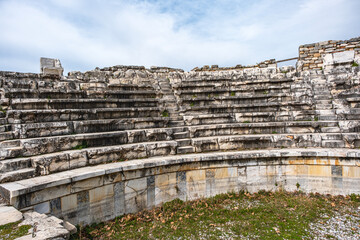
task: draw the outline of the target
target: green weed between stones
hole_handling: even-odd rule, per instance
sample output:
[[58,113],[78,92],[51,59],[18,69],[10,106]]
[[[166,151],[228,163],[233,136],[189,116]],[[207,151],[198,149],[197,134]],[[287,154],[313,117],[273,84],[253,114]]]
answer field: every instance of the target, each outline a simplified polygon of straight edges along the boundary
[[28,234],[28,230],[32,227],[29,225],[24,225],[19,227],[18,224],[21,222],[19,221],[20,222],[11,223],[4,225],[0,226],[0,239],[5,239],[9,240],[21,237]]
[[185,202],[178,199],[166,203],[161,207],[119,217],[111,221],[92,225],[81,229],[72,239],[97,239],[231,239],[310,239],[314,238],[308,230],[311,222],[324,221],[335,214],[340,209],[346,209],[350,206],[357,208],[360,204],[350,199],[355,199],[359,196],[345,197],[338,196],[334,197],[317,194],[305,194],[299,191],[293,192],[272,192],[260,191],[259,193],[251,194],[244,192],[237,193],[221,194],[211,198]]
[[358,67],[360,65],[356,62],[353,62],[352,65],[354,67]]
[[0,111],[4,113],[5,114],[6,114],[6,110],[4,110],[0,105]]
[[72,148],[74,150],[80,150],[86,148],[88,148],[88,145],[86,141],[82,141],[82,143]]
[[163,111],[162,114],[163,117],[169,117],[169,112],[167,111]]

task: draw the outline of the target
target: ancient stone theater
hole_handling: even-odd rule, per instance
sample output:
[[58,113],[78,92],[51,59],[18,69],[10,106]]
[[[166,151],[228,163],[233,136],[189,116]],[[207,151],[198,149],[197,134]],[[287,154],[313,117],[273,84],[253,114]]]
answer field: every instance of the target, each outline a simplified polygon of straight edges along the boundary
[[360,194],[360,37],[343,41],[326,41],[300,46],[296,66],[278,67],[279,61],[272,59],[250,66],[220,67],[216,65],[199,67],[187,72],[180,69],[161,67],[124,66],[120,65],[83,72],[71,72],[64,76],[60,60],[41,57],[39,73],[0,72],[0,194],[5,201],[20,211],[32,210],[40,214],[48,214],[72,223],[85,225],[108,220],[127,213],[132,213],[158,206],[173,199],[192,200],[232,191],[242,191],[255,192],[261,190],[273,191],[277,190],[315,192],[338,195]]

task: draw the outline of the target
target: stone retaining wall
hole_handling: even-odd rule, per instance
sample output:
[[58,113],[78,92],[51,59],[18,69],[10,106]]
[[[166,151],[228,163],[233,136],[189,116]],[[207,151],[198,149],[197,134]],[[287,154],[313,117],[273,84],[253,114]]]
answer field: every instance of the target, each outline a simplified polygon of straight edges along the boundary
[[356,38],[353,38],[349,40],[339,41],[341,40],[332,40],[315,43],[302,45],[299,46],[299,51],[298,70],[300,71],[304,70],[315,69],[319,70],[323,68],[324,64],[324,57],[326,54],[330,54],[348,51],[354,51],[355,55],[360,55],[360,37]]
[[150,209],[177,198],[184,200],[192,200],[232,191],[246,191],[253,192],[261,190],[268,190],[272,191],[283,189],[288,191],[301,190],[307,192],[317,192],[327,194],[359,194],[360,174],[360,150],[355,150],[305,149],[301,150],[273,150],[234,152],[225,152],[197,155],[173,156],[161,159],[147,159],[76,169],[69,172],[20,181],[16,183],[7,183],[0,186],[1,194],[7,197],[15,207],[21,210],[32,209],[41,213],[49,213],[75,224],[89,224],[95,222],[105,221],[124,214],[137,212],[146,209]]

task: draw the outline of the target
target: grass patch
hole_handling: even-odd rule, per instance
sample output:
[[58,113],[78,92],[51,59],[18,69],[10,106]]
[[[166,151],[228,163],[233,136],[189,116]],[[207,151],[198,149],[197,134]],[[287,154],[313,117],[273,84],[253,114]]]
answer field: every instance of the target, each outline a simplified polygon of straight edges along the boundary
[[250,121],[243,121],[243,123],[250,123]]
[[356,62],[353,62],[352,65],[354,67],[358,67],[360,65]]
[[24,225],[19,227],[18,224],[21,222],[19,221],[20,222],[11,223],[4,225],[0,226],[0,239],[9,239],[7,240],[15,239],[28,234],[28,230],[33,226],[28,225]]
[[193,102],[192,102],[190,103],[190,107],[192,107],[196,104]]
[[318,121],[319,119],[319,117],[317,115],[315,118],[314,116],[314,121]]
[[119,217],[114,220],[82,228],[72,239],[97,239],[227,239],[231,238],[236,239],[310,239],[314,238],[308,230],[311,223],[318,221],[324,221],[333,215],[341,206],[349,206],[358,207],[359,203],[355,201],[351,201],[351,197],[335,197],[316,194],[305,194],[299,191],[293,192],[272,192],[260,191],[259,193],[251,194],[244,192],[237,193],[221,194],[211,198],[185,202],[178,199],[172,201],[152,210],[147,210],[134,214],[129,214]]
[[82,141],[82,143],[77,145],[78,146],[76,146],[71,149],[76,150],[80,150],[86,148],[88,148],[88,145],[86,141]]
[[231,94],[231,96],[235,96],[235,92],[231,92],[230,96]]
[[162,112],[162,116],[165,117],[169,117],[169,112],[165,110],[165,111]]
[[6,114],[6,110],[3,109],[1,105],[0,107],[0,111],[4,113],[5,114]]

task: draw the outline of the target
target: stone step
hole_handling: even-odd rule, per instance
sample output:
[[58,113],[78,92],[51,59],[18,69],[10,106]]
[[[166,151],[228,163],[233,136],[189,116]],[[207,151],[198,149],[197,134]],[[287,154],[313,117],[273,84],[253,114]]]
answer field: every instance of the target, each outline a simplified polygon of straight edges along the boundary
[[7,119],[5,118],[0,118],[0,125],[4,125],[7,124]]
[[170,121],[176,121],[174,122],[178,121],[182,121],[182,117],[178,115],[178,113],[177,112],[171,113],[170,111],[170,119],[169,117]]
[[189,138],[190,136],[190,132],[188,131],[183,131],[185,132],[180,132],[174,133],[174,139],[178,139]]
[[20,98],[50,99],[83,99],[90,98],[102,99],[106,98],[119,99],[133,99],[152,98],[156,98],[156,93],[153,89],[151,90],[130,91],[114,90],[104,90],[100,91],[96,90],[69,90],[47,89],[5,89],[5,97],[13,99]]
[[[112,146],[116,145],[151,142],[152,141],[163,141],[177,137],[183,136],[183,132],[179,133],[174,133],[173,129],[163,128],[159,128],[157,129],[144,129],[93,133],[87,133],[71,135],[64,135],[24,139],[18,140],[0,142],[0,147],[7,146],[7,149],[1,152],[5,158],[10,158],[22,156],[33,156],[43,154],[69,150],[86,148]],[[20,141],[20,147],[10,148],[8,146],[9,144],[16,144]],[[12,153],[16,149],[18,150]]]
[[340,133],[341,131],[339,127],[322,127],[321,130],[322,133]]
[[328,98],[331,98],[332,96],[330,92],[331,91],[324,91],[314,90],[314,95],[323,96],[328,96]]
[[[23,156],[23,147],[5,147],[1,147],[0,156],[0,160],[14,158],[22,158]],[[1,145],[2,146],[2,143],[0,143]]]
[[327,93],[326,95],[314,95],[314,99],[317,100],[327,100],[331,99],[331,95],[330,97]]
[[345,146],[345,142],[342,140],[326,140],[322,141],[322,147],[327,148],[344,148]]
[[7,131],[9,132],[0,132],[0,141],[10,140],[14,138],[13,132]]
[[[176,154],[176,149],[179,143],[169,140],[171,141],[159,141],[129,144],[108,146],[86,148],[77,150],[73,150],[50,153],[34,156],[31,157],[31,166],[36,170],[36,174],[42,175],[46,175],[69,170],[85,167],[91,165],[96,165],[114,162],[130,161],[131,160],[141,158],[147,158],[172,155]],[[10,161],[15,159],[2,160],[5,161]],[[11,167],[9,164],[7,167]]]
[[331,104],[332,102],[333,101],[329,99],[327,100],[314,100],[314,103],[317,104]]
[[335,134],[327,133],[329,134],[325,134],[321,135],[321,139],[324,140],[341,140],[343,139],[343,135],[338,133],[333,133]]
[[280,79],[280,78],[276,79],[272,78],[260,79],[248,79],[250,80],[242,79],[244,80],[240,81],[237,79],[228,79],[222,78],[210,79],[206,77],[202,79],[197,78],[189,79],[183,79],[182,84],[186,85],[199,86],[209,84],[221,84],[221,83],[233,85],[264,85],[268,84],[271,85],[284,84],[288,84],[294,82],[294,80],[290,78],[284,78]]
[[160,117],[160,107],[142,107],[140,108],[101,108],[79,109],[60,109],[32,110],[8,110],[8,122],[11,123],[17,122],[18,123],[26,123],[47,122],[70,121],[88,120],[109,119],[139,118],[148,117]]
[[329,109],[333,109],[333,105],[331,104],[316,104],[315,106],[317,110],[323,109],[328,110]]
[[[195,95],[186,97],[179,96],[183,102],[194,101],[211,101],[230,100],[237,100],[241,99],[245,102],[247,99],[250,103],[251,101],[260,100],[265,101],[270,98],[277,99],[282,100],[280,99],[290,98],[289,94],[283,93],[269,93],[253,94],[245,93],[247,94],[235,95],[235,94],[224,96],[219,96],[215,95],[208,97],[210,96],[199,96]],[[291,99],[288,100],[291,101]]]
[[182,99],[182,103],[181,106],[182,108],[197,107],[218,106],[218,105],[222,106],[241,105],[257,105],[261,104],[278,103],[283,103],[290,102],[294,100],[291,96],[283,96],[285,97],[265,98],[238,98],[234,97],[222,98],[198,99]]
[[12,125],[8,124],[4,125],[0,125],[0,132],[6,132],[11,131]]
[[1,160],[0,163],[0,173],[4,173],[32,167],[31,166],[31,159],[29,158],[14,158],[16,159]]
[[11,108],[15,110],[43,109],[82,109],[105,108],[119,108],[156,107],[158,104],[158,100],[153,98],[149,99],[142,98],[144,99],[13,99],[11,103]]
[[[187,96],[191,97],[195,96],[200,97],[209,97],[218,95],[221,96],[226,96],[246,94],[264,94],[264,92],[268,92],[268,94],[290,93],[291,91],[295,91],[295,89],[291,89],[292,85],[280,86],[241,86],[233,86],[231,85],[218,87],[211,85],[204,85],[206,86],[195,87],[181,86],[175,89],[180,92],[182,96]],[[296,88],[297,92],[304,88]]]
[[134,84],[110,84],[106,86],[109,90],[118,91],[154,91],[154,87],[152,85]]
[[180,154],[184,154],[193,153],[195,152],[195,148],[192,146],[181,146],[183,147],[178,147],[177,149],[177,153]]
[[169,123],[169,127],[173,127],[184,126],[185,124],[183,120],[171,120]]
[[310,133],[314,133],[319,132],[319,129],[326,127],[338,127],[338,123],[334,121],[295,121],[293,122],[277,122],[255,123],[231,123],[217,124],[205,125],[189,126],[189,130],[191,134],[190,137],[193,138],[211,136],[231,135],[262,134],[284,134],[288,133],[291,134]]
[[183,132],[188,131],[188,127],[178,126],[180,127],[176,127],[172,128],[172,131],[175,133]]
[[[334,133],[303,133],[301,134],[259,134],[237,135],[214,136],[206,137],[192,138],[192,144],[195,148],[197,153],[210,151],[235,150],[267,149],[276,148],[293,148],[316,147],[327,147],[334,148],[345,147],[343,140],[327,140],[326,138],[334,137]],[[339,133],[340,137],[342,135],[346,138],[350,145],[355,144],[360,140],[360,133],[349,134]]]
[[296,102],[286,102],[288,103],[280,102],[268,102],[264,103],[242,104],[234,104],[234,103],[227,105],[220,105],[222,104],[215,105],[193,106],[183,108],[183,111],[188,115],[197,114],[201,114],[232,113],[255,112],[267,112],[290,111],[297,111],[310,110],[314,107],[310,103]]
[[176,140],[176,142],[177,142],[179,147],[188,146],[192,145],[191,144],[191,139],[179,139],[181,140]]
[[19,138],[31,138],[64,135],[87,133],[105,132],[127,130],[137,129],[160,128],[167,127],[167,122],[168,120],[163,117],[155,117],[153,118],[136,118],[114,119],[89,120],[79,121],[48,122],[38,123],[16,124],[16,128],[19,133],[16,137]]
[[334,109],[325,109],[327,110],[323,109],[319,109],[315,111],[317,115],[334,115],[336,114],[336,110]]
[[315,85],[313,88],[314,92],[329,92],[329,87],[326,85]]
[[24,168],[26,169],[22,169],[14,171],[3,173],[1,174],[0,179],[0,183],[12,182],[25,179],[31,178],[35,176],[35,169],[33,168]]
[[318,120],[325,121],[337,120],[338,118],[338,116],[336,115],[319,115],[318,118]]

